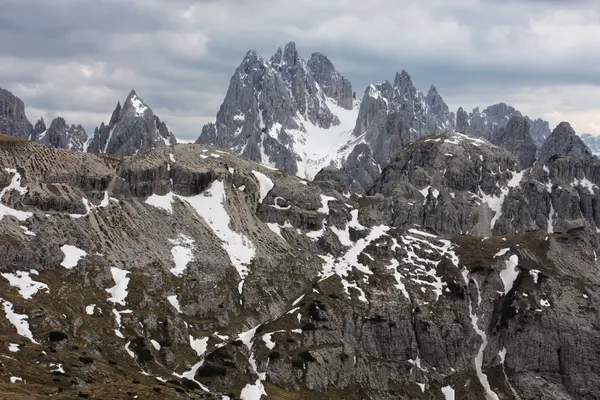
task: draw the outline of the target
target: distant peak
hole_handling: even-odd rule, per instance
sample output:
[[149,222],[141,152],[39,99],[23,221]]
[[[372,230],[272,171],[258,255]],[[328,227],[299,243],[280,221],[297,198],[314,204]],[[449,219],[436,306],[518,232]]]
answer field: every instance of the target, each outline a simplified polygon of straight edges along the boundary
[[436,87],[432,84],[430,87],[429,92],[430,94],[435,95],[439,95],[439,93]]
[[403,70],[399,73],[396,73],[394,84],[394,86],[404,88],[409,88],[414,86],[411,78],[407,71]]
[[131,90],[126,100],[125,107],[126,109],[133,108],[135,111],[136,116],[140,116],[144,114],[149,107],[145,103],[137,94],[135,90]]
[[572,127],[569,122],[563,121],[562,120],[555,128],[553,132],[554,133],[555,132],[560,133],[564,135],[576,135],[575,131]]
[[284,52],[287,53],[297,53],[296,45],[294,41],[290,41],[285,45],[285,49]]
[[252,49],[246,53],[242,62],[244,64],[250,65],[263,64],[264,62],[263,58],[260,55],[256,50]]

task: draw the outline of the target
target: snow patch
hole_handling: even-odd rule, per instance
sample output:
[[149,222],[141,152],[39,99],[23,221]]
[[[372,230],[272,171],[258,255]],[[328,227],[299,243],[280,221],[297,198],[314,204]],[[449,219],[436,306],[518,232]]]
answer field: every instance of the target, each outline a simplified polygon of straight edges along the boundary
[[0,300],[3,304],[4,310],[6,317],[9,321],[16,329],[18,334],[28,339],[35,344],[40,344],[34,340],[32,332],[30,330],[28,322],[28,316],[24,314],[17,314],[14,310],[14,305],[6,300],[0,298]]
[[30,276],[30,274],[37,274],[37,271],[33,270],[28,271],[30,272],[22,271],[18,271],[14,273],[2,273],[3,277],[8,280],[10,285],[17,288],[21,296],[25,299],[29,299],[39,291],[44,289],[49,293],[49,288],[45,283],[34,281]]
[[252,170],[252,172],[259,182],[260,188],[260,194],[259,203],[262,203],[264,199],[270,191],[274,186],[274,184],[272,180],[266,175],[258,171]]
[[446,386],[441,388],[442,393],[444,394],[445,400],[455,400],[455,393],[454,389],[450,386]]
[[27,187],[21,187],[21,177],[17,170],[9,168],[4,168],[9,174],[13,174],[10,184],[4,188],[0,192],[0,221],[6,216],[11,216],[16,218],[21,221],[24,221],[33,215],[33,213],[16,210],[3,204],[2,200],[4,196],[7,192],[15,190],[20,194],[23,195],[27,193]]
[[195,351],[198,356],[198,357],[202,357],[206,351],[207,350],[208,338],[195,338],[191,335],[189,335],[190,347]]
[[130,279],[127,275],[131,272],[114,267],[111,267],[111,272],[115,285],[110,288],[104,290],[110,293],[111,297],[107,300],[115,304],[126,305],[125,299],[128,295],[128,291],[127,289]]
[[60,250],[63,252],[64,256],[63,260],[60,265],[68,269],[72,269],[77,265],[81,258],[87,256],[87,252],[74,246],[70,245],[63,245]]
[[169,239],[169,243],[170,242],[175,245],[171,250],[171,252],[175,266],[175,267],[170,269],[170,272],[174,275],[179,277],[183,275],[183,274],[187,268],[187,264],[192,261],[194,258],[192,250],[194,241],[190,238],[183,234],[179,234],[179,236],[176,240]]

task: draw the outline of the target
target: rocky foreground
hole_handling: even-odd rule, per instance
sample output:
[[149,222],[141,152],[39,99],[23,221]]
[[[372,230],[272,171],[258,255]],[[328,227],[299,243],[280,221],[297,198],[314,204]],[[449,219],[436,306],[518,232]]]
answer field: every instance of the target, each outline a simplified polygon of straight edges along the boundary
[[600,298],[597,224],[600,220],[600,161],[556,156],[524,170],[516,157],[482,139],[458,135],[440,135],[415,141],[395,156],[366,196],[350,193],[334,171],[322,170],[312,183],[203,144],[167,146],[133,157],[80,153],[46,147],[13,137],[0,136],[0,309],[0,398],[181,399],[538,399],[600,399],[600,323],[597,302]]

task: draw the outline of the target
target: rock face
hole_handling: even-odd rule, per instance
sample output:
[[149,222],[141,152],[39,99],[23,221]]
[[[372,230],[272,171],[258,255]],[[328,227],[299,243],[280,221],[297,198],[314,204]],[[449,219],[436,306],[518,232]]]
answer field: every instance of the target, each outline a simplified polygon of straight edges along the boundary
[[120,155],[131,155],[146,152],[155,148],[176,144],[176,138],[168,129],[165,123],[156,116],[148,105],[132,89],[123,106],[118,103],[107,125],[103,123],[95,129],[93,137],[84,151],[95,153],[104,153]]
[[344,154],[344,146],[354,139],[352,135],[358,108],[352,101],[352,89],[350,83],[334,69],[333,65],[323,54],[315,53],[307,63],[299,54],[294,43],[290,42],[267,61],[254,51],[249,51],[232,77],[227,93],[216,117],[216,123],[205,125],[196,143],[211,144],[230,149],[254,161],[307,178],[312,178],[322,167],[332,163],[339,166]]
[[[51,123],[49,128],[41,132],[37,137],[37,141],[48,147],[61,148],[79,152],[83,151],[86,142],[88,138],[84,128],[80,125],[71,125],[70,127],[62,117],[56,117]],[[35,132],[42,128],[43,121],[36,123]]]
[[505,127],[512,116],[525,118],[529,124],[532,138],[537,148],[541,147],[545,140],[550,134],[550,130],[548,122],[541,119],[532,120],[514,108],[504,103],[499,103],[487,107],[481,112],[477,106],[469,115],[462,108],[458,108],[457,115],[456,131],[465,134],[476,137],[483,137],[489,139],[499,129]]
[[592,157],[592,153],[579,136],[577,136],[574,130],[568,122],[561,122],[553,131],[540,149],[538,157],[540,161],[545,162],[556,156],[564,156],[578,161]]
[[597,399],[600,392],[600,335],[596,327],[599,295],[597,212],[600,208],[600,161],[593,159],[556,158],[519,172],[513,155],[481,139],[443,134],[413,141],[393,158],[370,193],[361,197],[345,189],[338,170],[324,169],[312,183],[262,166],[229,152],[199,145],[164,146],[138,156],[121,158],[49,148],[23,140],[0,135],[0,233],[0,304],[2,357],[0,392],[16,398],[75,398],[143,398],[250,399],[267,398],[325,399],[505,399],[510,400]]
[[380,173],[397,151],[415,140],[431,134],[452,131],[455,125],[455,118],[433,85],[426,96],[413,85],[412,80],[406,70],[396,74],[393,85],[388,82],[378,85],[371,85],[365,90],[354,132],[358,143],[347,158],[341,169],[346,183],[358,191],[368,190],[378,178]]
[[307,63],[307,66],[312,73],[315,80],[320,86],[326,96],[335,100],[339,106],[349,110],[353,109],[353,94],[351,82],[337,72],[331,61],[323,54],[315,52]]
[[33,127],[25,115],[25,106],[23,101],[7,90],[0,88],[0,134],[4,134],[22,138],[29,138],[33,132]]
[[490,138],[491,142],[511,152],[516,157],[520,164],[521,168],[526,168],[532,166],[536,159],[536,146],[532,139],[530,122],[527,118],[519,116],[512,116],[506,126],[498,129]]

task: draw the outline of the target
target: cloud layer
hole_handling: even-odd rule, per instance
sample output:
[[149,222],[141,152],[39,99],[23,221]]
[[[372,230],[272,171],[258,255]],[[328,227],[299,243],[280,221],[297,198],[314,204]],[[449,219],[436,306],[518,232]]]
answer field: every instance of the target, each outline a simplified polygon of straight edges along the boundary
[[108,118],[118,100],[123,101],[130,89],[135,89],[180,138],[196,139],[204,123],[213,120],[226,92],[231,75],[248,49],[254,48],[267,58],[289,40],[295,41],[300,52],[307,59],[313,51],[319,51],[331,58],[339,71],[350,79],[357,93],[362,93],[366,85],[392,78],[396,71],[406,69],[422,91],[434,84],[454,111],[459,105],[469,109],[503,101],[534,117],[548,119],[553,125],[563,120],[569,120],[577,131],[600,134],[600,30],[600,1],[531,0],[527,1],[473,0],[442,1],[390,0],[255,0],[248,2],[233,0],[53,0],[4,0],[0,17],[0,86],[9,89],[26,102],[26,114],[33,123],[42,115],[47,119],[60,115],[70,123],[81,123],[89,131]]

